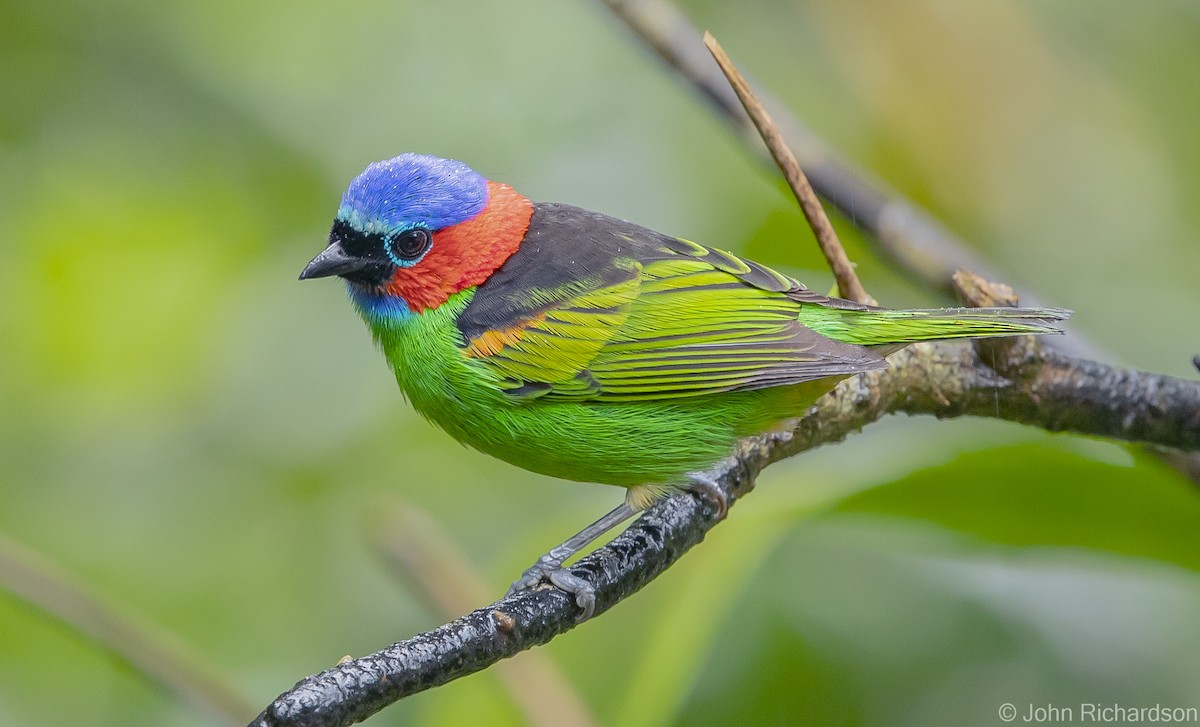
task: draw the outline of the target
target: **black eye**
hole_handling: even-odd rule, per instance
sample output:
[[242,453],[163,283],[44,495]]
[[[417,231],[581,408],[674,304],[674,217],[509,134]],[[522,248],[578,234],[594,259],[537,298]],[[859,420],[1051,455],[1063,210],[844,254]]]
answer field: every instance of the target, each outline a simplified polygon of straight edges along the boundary
[[400,266],[405,266],[413,263],[420,258],[430,249],[432,242],[432,237],[429,230],[418,227],[399,233],[388,244],[389,257]]

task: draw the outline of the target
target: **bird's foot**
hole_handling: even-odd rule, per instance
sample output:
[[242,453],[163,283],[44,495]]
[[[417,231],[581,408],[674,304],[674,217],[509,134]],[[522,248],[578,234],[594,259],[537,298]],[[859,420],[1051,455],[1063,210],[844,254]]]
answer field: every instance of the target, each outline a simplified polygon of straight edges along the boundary
[[508,595],[532,589],[546,581],[570,595],[582,611],[576,622],[585,621],[594,614],[596,605],[595,586],[561,566],[564,562],[603,534],[637,513],[626,503],[622,503],[604,516],[541,557],[509,588]]
[[714,477],[706,473],[692,473],[688,475],[689,482],[685,489],[699,497],[707,500],[714,505],[716,510],[715,519],[719,521],[724,519],[728,511],[728,498]]
[[557,558],[553,552],[545,554],[532,566],[524,571],[520,578],[511,585],[506,596],[535,588],[543,582],[547,582],[570,595],[582,612],[576,622],[582,622],[590,618],[595,610],[595,590],[594,586],[562,566],[562,558]]

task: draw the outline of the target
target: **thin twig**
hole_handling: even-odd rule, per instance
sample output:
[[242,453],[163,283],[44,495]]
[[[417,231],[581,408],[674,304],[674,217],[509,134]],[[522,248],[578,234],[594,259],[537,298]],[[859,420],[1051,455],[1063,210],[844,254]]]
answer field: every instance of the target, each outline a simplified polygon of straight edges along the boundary
[[151,626],[144,617],[133,615],[104,599],[42,555],[4,536],[0,536],[0,589],[8,592],[88,638],[130,664],[136,672],[226,724],[241,724],[256,708],[221,673],[171,634]]
[[712,34],[705,31],[704,43],[723,72],[793,192],[835,277],[840,297],[874,306],[877,302],[868,294],[862,285],[831,223],[798,161],[784,139],[778,127],[727,54]]

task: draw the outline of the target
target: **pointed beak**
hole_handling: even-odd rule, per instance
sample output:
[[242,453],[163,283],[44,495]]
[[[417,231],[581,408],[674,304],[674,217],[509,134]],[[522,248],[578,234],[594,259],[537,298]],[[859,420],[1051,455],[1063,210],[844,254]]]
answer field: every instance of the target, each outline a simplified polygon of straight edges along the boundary
[[346,252],[338,241],[334,241],[312,260],[308,264],[299,276],[300,280],[348,274],[361,271],[375,264],[372,260],[351,255]]

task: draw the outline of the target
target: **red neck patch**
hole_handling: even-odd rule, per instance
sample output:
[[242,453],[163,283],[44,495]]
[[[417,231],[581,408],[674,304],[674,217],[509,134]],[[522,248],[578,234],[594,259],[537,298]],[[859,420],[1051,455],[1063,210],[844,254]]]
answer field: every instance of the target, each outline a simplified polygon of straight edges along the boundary
[[533,210],[532,203],[508,185],[488,181],[489,199],[483,210],[472,219],[435,232],[431,249],[419,263],[407,268],[396,268],[392,277],[383,287],[386,294],[403,298],[413,312],[418,313],[441,305],[453,294],[482,283],[516,251],[528,228]]

